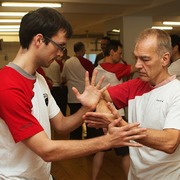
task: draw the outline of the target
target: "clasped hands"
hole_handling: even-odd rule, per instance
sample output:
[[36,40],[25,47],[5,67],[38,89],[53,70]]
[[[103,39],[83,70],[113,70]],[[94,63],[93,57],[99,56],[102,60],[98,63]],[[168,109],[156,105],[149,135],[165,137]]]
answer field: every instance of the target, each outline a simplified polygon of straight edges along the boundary
[[139,127],[139,123],[135,123],[129,124],[123,120],[116,109],[112,103],[107,103],[107,107],[111,113],[97,112],[93,112],[98,104],[103,92],[106,90],[109,85],[109,84],[104,87],[100,89],[102,83],[105,77],[103,76],[95,86],[96,77],[98,72],[95,69],[94,71],[90,82],[89,74],[90,73],[86,72],[85,77],[85,89],[83,93],[81,95],[79,92],[74,86],[73,90],[77,98],[83,106],[87,108],[88,112],[83,116],[84,121],[86,122],[89,127],[102,128],[108,128],[107,134],[105,136],[110,139],[109,140],[111,143],[111,147],[131,146],[136,147],[141,147],[142,145],[134,141],[135,140],[140,139],[146,137],[146,128],[143,128]]
[[117,136],[119,138],[116,142],[114,147],[128,146],[137,147],[142,147],[143,145],[139,143],[138,143],[134,141],[146,137],[146,128],[143,128],[139,127],[139,123],[135,122],[136,123],[129,124],[125,121],[122,118],[119,114],[117,110],[113,104],[108,102],[107,104],[107,108],[108,108],[110,112],[87,112],[83,117],[83,118],[86,124],[87,122],[88,127],[101,128],[107,128],[108,130],[106,135],[110,135]]

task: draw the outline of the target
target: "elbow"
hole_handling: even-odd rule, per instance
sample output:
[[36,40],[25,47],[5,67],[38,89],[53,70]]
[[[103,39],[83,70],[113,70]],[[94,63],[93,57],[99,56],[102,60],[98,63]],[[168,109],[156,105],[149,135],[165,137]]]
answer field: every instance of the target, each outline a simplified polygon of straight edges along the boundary
[[171,144],[167,145],[167,146],[164,150],[165,153],[169,154],[173,154],[176,150],[178,146],[176,145]]
[[165,153],[172,154],[176,151],[180,143],[180,131],[178,130],[173,130],[175,129],[171,130],[173,129],[169,130],[168,129],[163,131],[166,132],[166,138],[167,140],[164,144],[164,150],[163,150]]
[[41,159],[42,159],[46,162],[51,162],[59,160],[61,160],[63,157],[57,153],[57,147],[55,145],[49,144],[48,148],[47,146],[42,147],[38,149],[38,152],[36,152],[37,155],[41,157]]
[[46,162],[52,162],[54,160],[49,156],[45,155],[40,157]]
[[55,151],[49,151],[47,152],[41,153],[39,156],[46,162],[53,162],[59,160],[63,160],[63,156],[59,155],[57,155]]
[[37,154],[46,162],[50,162],[54,161],[53,154],[51,151],[49,151],[45,150],[47,151],[42,151]]

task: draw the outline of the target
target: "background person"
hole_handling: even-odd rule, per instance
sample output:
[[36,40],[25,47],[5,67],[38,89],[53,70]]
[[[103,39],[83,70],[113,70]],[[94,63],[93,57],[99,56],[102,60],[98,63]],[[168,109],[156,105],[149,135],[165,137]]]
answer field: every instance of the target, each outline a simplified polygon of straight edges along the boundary
[[[109,85],[112,86],[122,83],[124,78],[126,78],[136,71],[136,68],[132,65],[124,64],[124,61],[122,61],[122,50],[123,46],[120,42],[115,40],[111,40],[106,47],[106,48],[104,52],[105,58],[104,56],[103,60],[104,61],[95,68],[98,72],[96,80],[97,82],[102,76],[106,76],[102,84],[102,87],[107,84],[111,84]],[[129,151],[128,147],[124,147],[120,148],[114,148],[116,155],[121,156],[122,156],[122,165],[123,171],[126,177],[127,177],[129,168]],[[101,152],[97,152],[94,157],[93,159],[92,172],[92,180],[96,180],[103,163],[103,160],[105,152]],[[102,129],[100,127],[99,129],[93,128],[88,128],[92,137],[95,136],[103,135],[104,133]],[[125,113],[123,108],[119,110],[119,114],[125,119]]]
[[[66,108],[64,108],[64,102],[62,100],[63,96],[62,91],[62,81],[61,76],[63,65],[59,59],[61,57],[57,57],[56,60],[53,61],[48,68],[44,68],[45,74],[52,80],[52,84],[51,93],[64,116],[66,115]],[[60,62],[60,63],[58,62],[59,60]]]
[[168,72],[172,75],[176,75],[176,77],[179,81],[180,79],[180,37],[178,35],[174,34],[172,35],[170,35],[172,44],[172,48],[171,63],[169,67],[168,68]]
[[101,38],[100,42],[102,53],[101,51],[98,55],[97,53],[94,64],[95,68],[98,64],[98,62],[104,58],[104,52],[107,45],[110,41],[110,38],[106,36],[105,36]]
[[[92,77],[92,73],[94,69],[94,67],[90,60],[87,59],[83,57],[85,54],[85,46],[82,42],[78,42],[74,44],[74,49],[75,55],[68,59],[64,65],[63,71],[62,74],[63,83],[66,83],[68,88],[68,105],[70,109],[70,114],[74,114],[76,111],[80,109],[82,105],[78,99],[76,97],[72,89],[72,87],[77,87],[81,94],[84,90],[85,84],[84,79],[84,75],[87,70],[89,72],[89,76]],[[83,131],[83,127],[81,126],[80,126],[70,133],[70,139],[83,139],[82,135]]]

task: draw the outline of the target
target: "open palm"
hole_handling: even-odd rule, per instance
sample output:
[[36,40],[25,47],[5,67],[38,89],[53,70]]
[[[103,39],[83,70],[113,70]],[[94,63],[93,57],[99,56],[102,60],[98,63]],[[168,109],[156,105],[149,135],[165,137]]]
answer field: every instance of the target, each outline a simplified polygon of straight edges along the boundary
[[98,72],[95,70],[94,69],[91,81],[90,80],[88,71],[86,72],[85,77],[85,89],[83,93],[81,95],[79,92],[75,87],[72,88],[77,98],[83,106],[90,108],[90,110],[94,110],[95,109],[98,102],[101,97],[102,92],[106,90],[109,85],[107,85],[101,89],[100,88],[102,83],[104,79],[103,75],[96,85],[95,84],[96,77]]

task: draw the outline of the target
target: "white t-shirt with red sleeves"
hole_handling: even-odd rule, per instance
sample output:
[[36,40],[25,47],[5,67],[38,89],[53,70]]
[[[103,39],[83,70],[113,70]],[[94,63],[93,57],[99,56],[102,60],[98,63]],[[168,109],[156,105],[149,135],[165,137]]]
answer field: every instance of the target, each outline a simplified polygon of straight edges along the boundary
[[[118,108],[121,108],[128,105],[128,120],[130,123],[135,122],[139,122],[141,126],[152,129],[161,130],[170,128],[180,130],[180,82],[176,79],[172,80],[169,82],[160,86],[152,88],[149,83],[141,81],[140,79],[135,79],[113,87],[108,88],[108,91],[113,101]],[[145,146],[138,148],[134,147],[130,147],[131,166],[130,167],[128,180],[142,180],[146,179],[161,180],[169,180],[171,179],[176,180],[180,180],[180,146],[178,146],[175,152],[170,154]]]
[[44,130],[48,137],[51,138],[50,119],[57,115],[60,110],[52,96],[45,80],[40,74],[36,73],[36,75],[32,76],[28,74],[20,68],[11,62],[8,66],[6,66],[0,70],[0,76],[4,78],[0,79],[0,147],[0,179],[7,180],[5,179],[18,180],[26,180],[24,179],[32,180],[36,179],[37,180],[51,180],[52,178],[50,174],[51,163],[48,163],[43,160],[22,143],[21,141],[38,133]]

